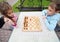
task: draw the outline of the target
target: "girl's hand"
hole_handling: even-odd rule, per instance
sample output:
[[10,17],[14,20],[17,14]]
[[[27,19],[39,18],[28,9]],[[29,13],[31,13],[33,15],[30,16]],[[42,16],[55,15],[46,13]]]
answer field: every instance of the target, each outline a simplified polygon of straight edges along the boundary
[[16,23],[16,20],[13,18],[11,19],[13,23]]
[[4,22],[8,22],[10,20],[8,18],[4,18]]
[[11,19],[13,22],[17,22],[17,16],[15,14],[12,19],[11,17]]
[[15,27],[17,24],[17,16],[15,16],[11,19],[14,24]]

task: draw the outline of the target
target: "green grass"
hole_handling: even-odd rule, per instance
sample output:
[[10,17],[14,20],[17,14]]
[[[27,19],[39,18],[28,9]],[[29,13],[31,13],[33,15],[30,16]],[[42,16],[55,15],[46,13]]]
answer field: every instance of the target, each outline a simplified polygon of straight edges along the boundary
[[42,4],[43,6],[47,6],[51,3],[49,1],[43,0]]
[[[41,1],[39,0],[32,0],[34,1],[25,0],[24,4],[22,5],[25,7],[39,7],[41,5]],[[50,2],[46,0],[42,0],[42,5],[44,6],[48,6]]]
[[34,0],[32,1],[26,0],[23,5],[25,7],[36,7],[40,6],[40,2],[38,0]]
[[1,3],[3,0],[0,0]]
[[[40,7],[41,3],[40,0],[32,0],[34,1],[30,0],[32,1],[28,0],[25,0],[24,5],[23,3],[23,7]],[[13,11],[15,12],[19,12],[19,10],[15,7],[19,7],[17,6],[20,5],[20,0],[18,0],[18,2],[17,3],[13,5]],[[46,7],[47,6],[48,6],[50,2],[46,0],[43,0],[42,3],[42,5]]]

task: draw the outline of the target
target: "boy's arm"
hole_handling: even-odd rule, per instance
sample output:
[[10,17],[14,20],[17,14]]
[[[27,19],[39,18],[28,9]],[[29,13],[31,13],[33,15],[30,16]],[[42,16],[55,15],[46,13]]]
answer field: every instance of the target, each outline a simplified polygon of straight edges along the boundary
[[45,23],[48,29],[50,30],[54,30],[56,26],[58,21],[54,19],[49,22],[48,23],[47,19],[45,19]]
[[46,17],[47,13],[46,15],[47,11],[48,10],[43,10],[42,13],[43,18],[46,25],[49,30],[54,30],[58,21],[57,19],[52,19],[49,23],[48,20],[46,19],[47,15]]
[[42,12],[42,16],[46,16],[47,14],[46,15],[47,11],[48,10],[43,10]]

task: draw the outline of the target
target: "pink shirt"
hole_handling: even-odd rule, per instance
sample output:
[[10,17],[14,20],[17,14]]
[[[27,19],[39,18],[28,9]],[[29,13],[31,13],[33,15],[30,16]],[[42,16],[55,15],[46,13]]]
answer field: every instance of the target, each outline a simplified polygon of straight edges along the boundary
[[13,20],[14,19],[16,23],[11,24],[14,26],[18,25],[17,24],[17,19],[18,19],[16,15],[14,14]]

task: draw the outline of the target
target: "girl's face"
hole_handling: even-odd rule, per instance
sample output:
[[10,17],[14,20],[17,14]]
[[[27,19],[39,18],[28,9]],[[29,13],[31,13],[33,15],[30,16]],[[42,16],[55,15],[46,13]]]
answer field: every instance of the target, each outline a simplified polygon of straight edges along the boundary
[[12,18],[14,17],[13,11],[12,10],[8,10],[7,15],[8,16]]
[[48,15],[54,15],[55,13],[55,9],[52,9],[49,5],[48,10]]

